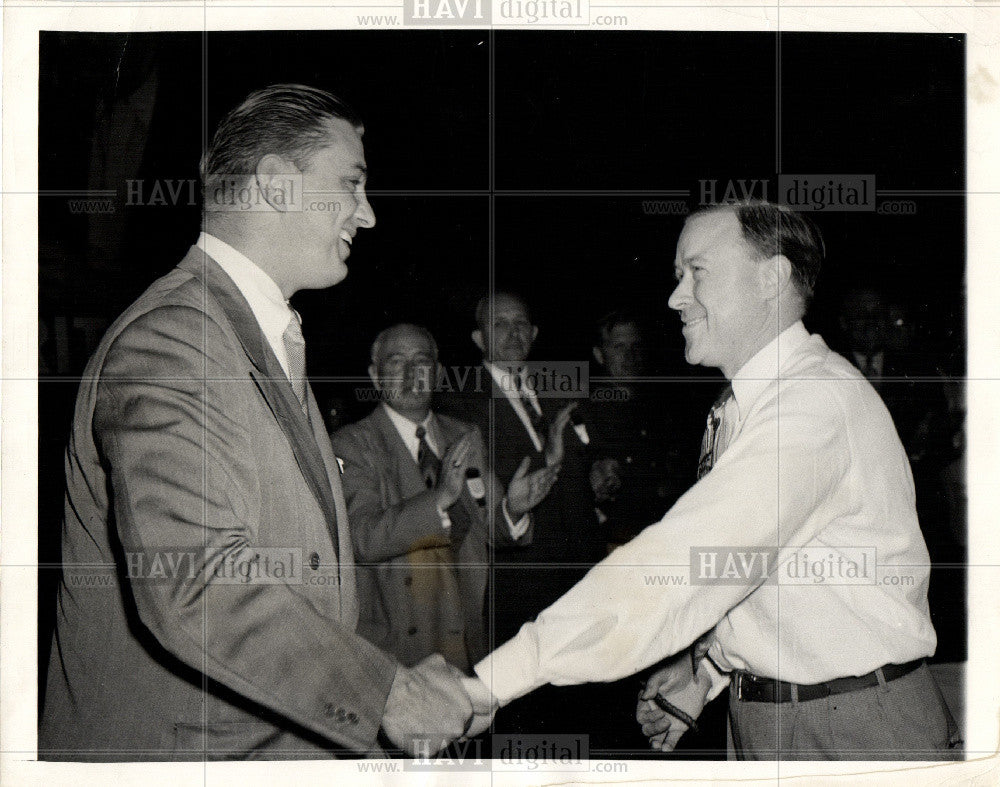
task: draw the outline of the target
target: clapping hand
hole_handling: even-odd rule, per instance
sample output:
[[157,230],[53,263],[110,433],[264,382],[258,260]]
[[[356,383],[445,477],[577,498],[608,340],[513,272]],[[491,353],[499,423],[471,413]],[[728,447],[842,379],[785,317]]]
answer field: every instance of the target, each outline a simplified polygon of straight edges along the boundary
[[517,470],[508,485],[506,494],[508,510],[513,518],[518,519],[537,505],[546,497],[557,479],[559,470],[558,466],[550,467],[546,466],[529,474],[528,469],[531,459],[527,455],[522,460]]
[[649,738],[651,747],[664,752],[672,751],[690,726],[684,717],[694,721],[700,714],[706,704],[712,683],[703,663],[697,671],[693,673],[689,651],[684,651],[669,662],[667,666],[652,675],[639,696],[635,717],[641,726],[643,734]]
[[[464,734],[473,723],[474,706],[464,686],[465,676],[438,654],[433,654],[411,668],[399,667],[390,690],[382,723],[382,729],[392,742],[413,756],[436,753]],[[476,706],[477,713],[484,708],[481,691]]]
[[561,464],[564,454],[564,430],[571,420],[571,413],[578,406],[578,402],[573,402],[560,409],[557,413],[549,428],[548,438],[546,443],[545,456],[547,465],[554,466]]
[[472,456],[471,452],[475,436],[473,432],[468,432],[449,447],[442,458],[440,474],[436,486],[438,504],[441,510],[445,510],[455,503],[461,495],[465,482],[465,471]]

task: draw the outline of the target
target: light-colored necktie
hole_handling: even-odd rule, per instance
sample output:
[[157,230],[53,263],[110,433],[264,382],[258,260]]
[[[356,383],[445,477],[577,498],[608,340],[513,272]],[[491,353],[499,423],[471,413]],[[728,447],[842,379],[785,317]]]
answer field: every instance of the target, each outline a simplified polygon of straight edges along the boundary
[[286,352],[290,383],[304,411],[308,416],[307,401],[307,383],[305,364],[305,343],[298,314],[292,309],[292,315],[282,337]]

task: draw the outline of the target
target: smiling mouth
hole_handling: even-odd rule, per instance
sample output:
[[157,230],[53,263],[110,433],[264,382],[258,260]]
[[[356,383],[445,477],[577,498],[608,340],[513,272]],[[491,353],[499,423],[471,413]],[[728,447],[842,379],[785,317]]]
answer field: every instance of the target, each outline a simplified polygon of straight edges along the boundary
[[346,230],[342,230],[339,234],[339,238],[347,244],[349,248],[352,246],[353,241],[353,237]]
[[697,324],[702,323],[706,320],[706,317],[701,317],[697,318],[683,321],[683,327],[686,328]]

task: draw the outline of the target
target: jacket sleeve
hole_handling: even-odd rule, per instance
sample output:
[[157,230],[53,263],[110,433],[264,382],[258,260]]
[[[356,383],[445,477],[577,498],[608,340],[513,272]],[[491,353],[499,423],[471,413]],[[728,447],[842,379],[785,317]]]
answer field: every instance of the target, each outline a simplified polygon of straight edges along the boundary
[[[153,578],[125,578],[142,622],[169,653],[229,689],[330,740],[353,749],[373,748],[397,665],[392,658],[331,617],[321,613],[292,581],[263,582],[235,580],[218,566],[252,562],[259,546],[261,485],[280,483],[299,468],[275,468],[272,476],[262,473],[250,448],[248,429],[259,392],[238,360],[242,349],[199,309],[173,306],[155,309],[130,324],[112,344],[102,369],[93,418],[94,435],[109,475],[114,520],[124,555],[185,552],[195,557],[190,571],[169,572]],[[297,546],[294,525],[289,523],[289,547]]]
[[481,431],[476,425],[471,428],[474,435],[471,464],[480,469],[486,488],[486,503],[485,510],[490,513],[487,523],[488,542],[492,546],[529,546],[533,541],[534,520],[530,513],[523,515],[528,518],[527,527],[516,539],[511,531],[511,524],[519,524],[522,520],[512,523],[504,510],[504,503],[506,496],[506,488],[490,467],[486,460],[486,451]]
[[390,560],[420,549],[449,545],[450,539],[442,526],[435,491],[427,490],[394,504],[388,503],[383,489],[385,468],[390,459],[361,433],[358,425],[349,425],[333,435],[334,451],[344,464],[342,481],[351,524],[352,537],[357,561],[364,563],[375,563]]

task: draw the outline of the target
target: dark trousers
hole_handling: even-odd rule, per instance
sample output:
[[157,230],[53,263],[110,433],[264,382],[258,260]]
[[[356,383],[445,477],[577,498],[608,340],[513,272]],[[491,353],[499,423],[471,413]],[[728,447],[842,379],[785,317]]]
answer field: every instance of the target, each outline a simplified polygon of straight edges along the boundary
[[730,691],[729,759],[754,760],[951,760],[962,758],[961,742],[956,725],[926,664],[898,679],[861,690],[803,702],[770,703],[739,700],[735,691]]

